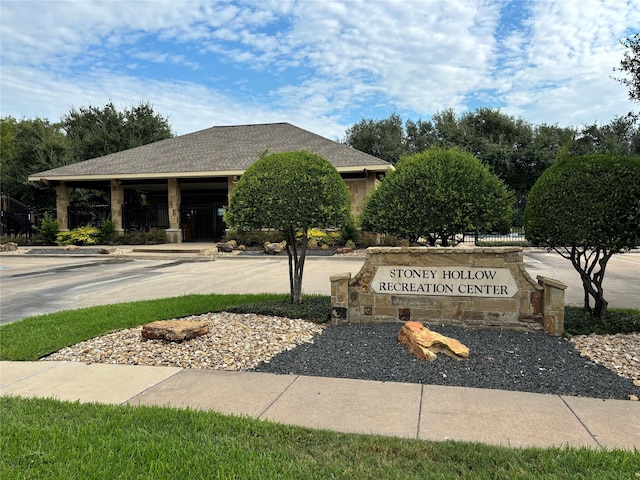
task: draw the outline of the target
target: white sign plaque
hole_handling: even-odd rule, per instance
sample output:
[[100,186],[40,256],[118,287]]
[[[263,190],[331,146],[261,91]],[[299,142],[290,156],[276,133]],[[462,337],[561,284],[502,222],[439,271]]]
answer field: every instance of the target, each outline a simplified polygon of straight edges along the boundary
[[476,297],[509,298],[516,294],[518,288],[510,270],[505,268],[449,267],[382,266],[378,266],[370,287],[378,294],[405,295],[468,296]]

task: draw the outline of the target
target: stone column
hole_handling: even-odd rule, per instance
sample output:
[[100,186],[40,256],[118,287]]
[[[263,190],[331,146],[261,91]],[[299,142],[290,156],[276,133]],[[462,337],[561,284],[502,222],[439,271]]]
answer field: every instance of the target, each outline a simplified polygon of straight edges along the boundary
[[123,221],[124,192],[124,188],[118,180],[112,179],[111,182],[111,217],[115,230],[118,235],[124,234]]
[[565,291],[568,287],[564,283],[542,276],[537,276],[538,283],[544,288],[543,299],[543,319],[545,332],[556,335],[561,335],[564,331],[565,295]]
[[182,231],[180,227],[180,209],[181,195],[179,183],[177,178],[168,178],[168,205],[169,227],[166,231],[167,237],[167,241],[170,243],[182,243]]
[[331,276],[330,278],[331,286],[331,320],[333,325],[337,325],[349,322],[349,282],[351,278],[351,273],[344,273]]
[[227,186],[228,191],[227,198],[227,207],[229,204],[231,195],[236,183],[237,183],[237,176],[229,176],[228,178],[227,176],[227,180],[228,188]]
[[68,213],[68,209],[70,202],[69,188],[66,186],[65,182],[61,182],[60,185],[56,185],[56,211],[57,220],[60,231],[69,231]]

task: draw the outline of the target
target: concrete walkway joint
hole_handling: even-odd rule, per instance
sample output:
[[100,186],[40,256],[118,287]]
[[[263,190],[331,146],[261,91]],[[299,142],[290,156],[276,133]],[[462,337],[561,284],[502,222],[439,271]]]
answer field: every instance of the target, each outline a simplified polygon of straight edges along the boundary
[[517,447],[541,447],[564,446],[634,450],[640,449],[640,402],[456,387],[247,372],[186,369],[181,368],[41,361],[37,362],[0,362],[0,395],[49,398],[61,400],[126,405],[143,405],[210,410],[225,414],[240,415],[310,428],[438,441],[451,440]]

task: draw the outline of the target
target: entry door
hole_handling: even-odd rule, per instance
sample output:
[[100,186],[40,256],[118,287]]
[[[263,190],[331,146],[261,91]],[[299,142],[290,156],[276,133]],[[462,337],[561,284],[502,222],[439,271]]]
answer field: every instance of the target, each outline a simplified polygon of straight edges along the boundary
[[222,204],[215,202],[214,203],[185,205],[181,206],[181,227],[183,230],[183,240],[197,242],[218,242],[224,233],[224,228],[221,214]]

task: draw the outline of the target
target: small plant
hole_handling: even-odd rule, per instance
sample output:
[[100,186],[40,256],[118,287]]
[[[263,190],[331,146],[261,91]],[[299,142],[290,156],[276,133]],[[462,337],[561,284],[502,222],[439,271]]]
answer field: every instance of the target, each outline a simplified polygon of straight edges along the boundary
[[148,232],[141,230],[131,232],[128,232],[123,235],[112,235],[109,244],[112,245],[154,245],[167,243],[166,232],[162,229],[152,229]]
[[262,315],[277,316],[307,320],[316,323],[325,323],[330,320],[331,312],[331,299],[329,296],[315,295],[306,295],[302,304],[293,304],[287,299],[264,302],[255,302],[235,305],[227,309],[228,312],[244,314],[249,313],[254,313]]
[[94,245],[98,243],[100,232],[98,228],[91,226],[82,226],[84,227],[79,227],[70,231],[59,232],[56,236],[56,243],[61,246],[74,245],[80,246],[89,245]]
[[238,245],[244,245],[249,247],[256,246],[262,246],[266,242],[275,243],[279,243],[284,240],[284,236],[281,232],[274,230],[262,230],[244,231],[230,230],[224,238],[225,241],[235,240]]
[[[308,243],[308,248],[319,248],[323,246],[334,246],[339,243],[341,236],[339,232],[335,231],[324,231],[317,228],[312,228],[307,231]],[[302,232],[299,232],[296,236],[296,241],[301,241],[302,237]]]
[[352,218],[350,221],[343,226],[340,233],[342,242],[347,247],[347,242],[351,241],[352,244],[356,244],[359,239],[359,232]]
[[115,227],[113,222],[111,218],[107,218],[103,220],[99,230],[98,243],[103,244],[107,244],[111,241],[115,234]]
[[55,244],[57,240],[57,236],[59,232],[59,226],[58,221],[47,213],[45,213],[41,220],[40,225],[38,231],[44,240],[48,244]]
[[569,335],[612,334],[626,334],[636,332],[640,332],[640,310],[634,309],[618,309],[614,308],[608,309],[605,319],[596,318],[585,312],[583,308],[579,307],[567,306],[565,309],[565,333]]

